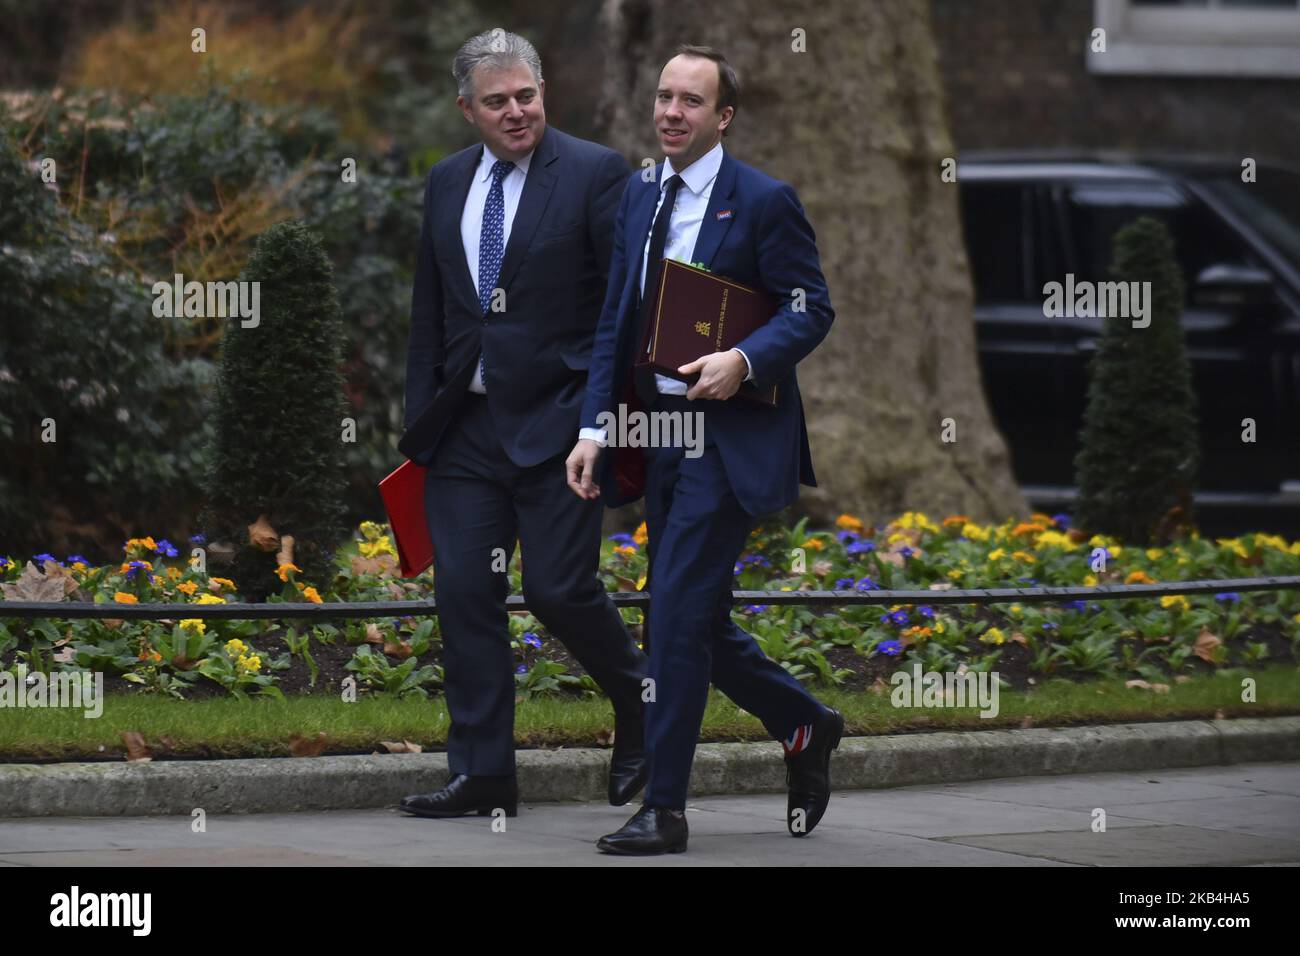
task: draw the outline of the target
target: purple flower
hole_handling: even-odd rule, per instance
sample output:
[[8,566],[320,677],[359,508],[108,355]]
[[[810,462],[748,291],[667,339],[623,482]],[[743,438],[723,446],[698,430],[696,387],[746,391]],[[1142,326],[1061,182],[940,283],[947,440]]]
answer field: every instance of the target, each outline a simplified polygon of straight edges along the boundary
[[524,634],[522,639],[524,643],[537,649],[542,648],[542,642],[535,633],[529,632]]
[[879,589],[879,585],[872,579],[868,576],[864,576],[853,585],[855,590],[865,592]]
[[854,555],[871,552],[875,550],[875,542],[867,540],[860,540],[850,543],[846,548],[846,554],[850,555]]
[[883,623],[892,624],[897,627],[904,627],[908,625],[910,620],[905,610],[899,610],[894,612],[881,615],[879,620]]
[[46,560],[61,564],[61,562],[51,554],[47,553],[43,553],[35,556],[33,560],[39,565],[43,565]]
[[842,530],[837,533],[837,537],[841,544],[848,544],[857,541],[860,537],[858,533],[848,530]]
[[921,615],[927,618],[933,619],[934,615],[933,608],[927,605],[918,606],[918,610]]
[[135,577],[143,573],[147,574],[148,570],[145,566],[144,562],[139,560],[130,561],[126,575],[128,579]]
[[1085,611],[1087,603],[1084,599],[1078,599],[1068,602],[1063,605],[1066,609],[1077,611],[1081,613]]
[[909,546],[905,546],[897,552],[905,559],[910,558],[916,551]]
[[520,664],[516,669],[515,673],[520,675],[528,673],[528,669],[524,664]]
[[202,544],[206,543],[206,539],[204,535],[200,534],[189,536],[189,541],[194,544]]
[[1069,529],[1071,525],[1071,519],[1069,515],[1064,513],[1058,513],[1058,514],[1051,516],[1057,527],[1063,530]]
[[71,565],[79,562],[88,565],[90,563],[87,558],[79,554],[68,556],[66,564]]
[[746,612],[754,614],[768,610],[769,606],[765,604],[757,605],[751,604],[749,605],[745,605],[743,609]]
[[636,548],[636,544],[632,535],[628,533],[616,533],[609,536],[609,540],[613,541],[617,544],[621,546]]
[[855,586],[853,578],[839,578],[835,583],[834,590],[846,590]]
[[176,557],[178,552],[174,545],[165,539],[156,542],[156,552],[167,557]]
[[1227,603],[1240,602],[1240,594],[1236,592],[1221,592],[1215,594],[1215,600],[1226,604]]
[[1041,623],[1041,628],[1047,630],[1054,630],[1058,629],[1058,625],[1054,622],[1049,622]]
[[1017,579],[1018,583],[1032,585],[1036,584],[1036,579],[1029,577],[1022,577]]
[[902,649],[901,641],[897,640],[886,640],[877,645],[877,650],[881,653],[891,656],[896,656],[901,653]]

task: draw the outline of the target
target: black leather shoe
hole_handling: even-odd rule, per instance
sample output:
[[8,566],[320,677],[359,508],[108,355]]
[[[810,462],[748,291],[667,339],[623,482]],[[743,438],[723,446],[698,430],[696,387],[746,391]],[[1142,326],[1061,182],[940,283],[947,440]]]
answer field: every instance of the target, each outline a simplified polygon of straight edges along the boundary
[[502,809],[507,817],[516,817],[518,798],[516,776],[473,776],[454,774],[445,787],[433,793],[407,796],[400,803],[400,810],[422,817],[437,818],[455,817],[475,812],[482,816],[490,815],[497,809]]
[[644,723],[641,717],[624,721],[616,719],[613,753],[611,759],[608,782],[608,799],[612,806],[624,806],[642,790],[646,784],[648,776],[644,747]]
[[831,752],[836,749],[843,735],[844,719],[838,711],[828,709],[827,714],[814,724],[810,744],[797,755],[786,755],[788,796],[787,826],[792,836],[801,837],[811,832],[821,819],[829,803],[830,793],[829,767]]
[[683,852],[687,849],[688,828],[684,812],[644,806],[618,831],[600,838],[597,845],[602,852],[623,855],[652,855]]

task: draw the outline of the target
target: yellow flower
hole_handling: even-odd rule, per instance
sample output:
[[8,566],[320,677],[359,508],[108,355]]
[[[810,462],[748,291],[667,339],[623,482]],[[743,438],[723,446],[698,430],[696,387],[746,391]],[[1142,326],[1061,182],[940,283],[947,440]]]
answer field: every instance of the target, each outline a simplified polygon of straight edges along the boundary
[[197,589],[197,584],[192,581],[186,581],[178,584],[176,589],[188,595],[192,596]]
[[118,603],[134,604],[138,604],[138,600],[136,596],[126,592],[117,591],[114,595],[114,601]]
[[643,521],[639,525],[633,533],[633,541],[640,546],[644,546],[648,540],[647,524]]
[[1022,550],[1013,551],[1012,557],[1028,563],[1036,563],[1036,556]]
[[232,656],[242,656],[247,652],[248,646],[243,642],[236,638],[228,641],[224,646],[226,653]]
[[182,573],[177,567],[169,567],[166,569],[169,579],[176,580],[181,577]]
[[384,526],[372,521],[362,521],[359,527],[362,534],[367,541],[374,541],[378,539],[382,532]]
[[280,565],[277,569],[277,574],[282,582],[288,582],[287,574],[290,572],[302,573],[301,568],[291,563]]
[[836,520],[836,526],[841,528],[859,533],[863,533],[863,522],[855,516],[845,513],[839,516]]
[[1235,538],[1231,539],[1216,539],[1216,543],[1227,548],[1242,558],[1249,558],[1250,554],[1240,540]]
[[946,576],[954,580],[958,579],[962,576],[964,572],[959,569],[953,569],[946,572]]
[[1127,574],[1124,584],[1147,583],[1157,583],[1154,579],[1141,570],[1136,570]]
[[809,538],[803,542],[802,547],[813,550],[821,551],[825,548],[824,542],[819,539],[813,538]]
[[1096,576],[1092,574],[1087,574],[1084,579],[1084,584],[1089,587],[1096,586],[1098,582],[1098,580]]
[[389,536],[383,535],[371,541],[361,542],[358,548],[359,552],[363,557],[372,558],[382,554],[396,555]]
[[1038,536],[1036,543],[1039,548],[1054,547],[1059,547],[1065,550],[1072,550],[1078,547],[1077,543],[1072,540],[1069,535],[1058,531],[1048,530]]
[[201,634],[205,632],[206,628],[204,621],[201,619],[184,619],[179,622],[182,629],[193,631],[195,633]]
[[934,626],[935,633],[942,634],[946,633],[946,628],[942,620],[937,620]]
[[1006,642],[1007,639],[1002,630],[996,627],[991,627],[980,636],[980,641],[1000,645]]
[[224,598],[215,595],[204,593],[206,594],[201,594],[195,603],[202,604],[222,604],[227,603]]
[[888,544],[893,544],[899,541],[909,541],[912,539],[900,532],[894,532],[887,537],[886,542]]
[[1180,610],[1190,610],[1190,605],[1185,596],[1181,595],[1165,595],[1160,600],[1161,607],[1166,609],[1174,607]]
[[634,547],[626,545],[617,545],[613,548],[613,552],[618,555],[627,556],[633,555],[637,553],[637,549]]
[[1164,550],[1157,548],[1148,548],[1145,553],[1147,558],[1154,561],[1164,556]]
[[636,586],[637,590],[643,589],[646,583],[647,577],[644,573],[637,579]]
[[308,587],[303,590],[303,596],[313,603],[323,603],[320,595],[315,587]]
[[961,535],[972,541],[987,541],[990,535],[988,530],[974,523],[967,523],[962,527]]
[[1012,604],[1009,610],[1011,614],[1018,616],[1022,613],[1022,606],[1019,604]]
[[214,577],[209,578],[210,582],[215,583],[230,590],[236,590],[236,585],[230,578]]
[[1000,559],[1005,556],[1005,551],[1001,548],[996,548],[987,555],[988,561],[995,561]]
[[248,672],[255,673],[260,670],[261,664],[261,660],[259,656],[255,654],[250,656],[239,656],[236,662],[237,668]]

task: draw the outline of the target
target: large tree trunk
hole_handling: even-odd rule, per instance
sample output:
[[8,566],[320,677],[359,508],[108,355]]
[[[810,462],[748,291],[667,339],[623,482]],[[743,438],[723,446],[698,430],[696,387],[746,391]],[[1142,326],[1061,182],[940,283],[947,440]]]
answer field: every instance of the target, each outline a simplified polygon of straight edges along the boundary
[[[997,520],[1028,510],[1012,476],[1006,447],[986,407],[975,353],[972,291],[959,221],[957,185],[940,179],[942,159],[956,155],[945,120],[936,51],[926,0],[879,0],[871,3],[819,2],[773,5],[727,0],[687,5],[659,0],[606,0],[602,13],[607,41],[601,119],[610,143],[636,161],[661,158],[652,129],[653,98],[659,71],[679,43],[710,44],[722,50],[740,75],[741,104],[724,146],[736,156],[795,186],[815,229],[837,319],[827,340],[799,369],[819,487],[803,491],[802,506],[822,521],[846,510],[874,521],[911,509]],[[955,421],[955,441],[943,441],[942,420]],[[807,52],[794,52],[796,29],[804,31]]]

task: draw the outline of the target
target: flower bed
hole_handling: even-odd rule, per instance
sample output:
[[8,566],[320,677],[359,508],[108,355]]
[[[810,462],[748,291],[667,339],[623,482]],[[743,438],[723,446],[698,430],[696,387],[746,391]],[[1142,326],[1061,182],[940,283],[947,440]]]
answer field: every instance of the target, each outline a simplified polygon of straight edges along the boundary
[[[825,610],[798,606],[738,606],[734,615],[772,657],[804,681],[879,692],[893,672],[919,664],[924,671],[995,671],[1008,686],[1024,688],[1048,678],[1127,677],[1137,689],[1157,692],[1196,673],[1244,674],[1255,665],[1295,661],[1300,654],[1300,591],[1280,591],[1028,605],[857,605]],[[0,616],[0,667],[13,671],[93,671],[105,673],[109,688],[179,697],[297,693],[338,694],[350,676],[359,695],[419,696],[437,692],[442,678],[438,619],[405,617],[376,621],[299,622],[203,620],[185,616],[186,606],[239,600],[236,581],[194,568],[169,541],[137,537],[125,543],[122,563],[93,567],[81,556],[38,555],[26,564],[0,557],[3,600],[175,603],[176,618],[162,622],[92,619],[28,621]],[[1211,541],[1194,536],[1167,547],[1143,549],[1071,530],[1064,514],[982,526],[955,515],[938,522],[910,511],[878,530],[844,514],[831,530],[769,522],[756,529],[735,568],[735,587],[748,590],[880,590],[1099,585],[1300,574],[1300,545],[1264,533]],[[363,522],[352,544],[337,556],[334,580],[308,584],[293,565],[280,566],[283,591],[273,601],[421,600],[432,594],[432,572],[403,581],[385,525]],[[592,682],[531,613],[509,615],[519,694],[596,693]],[[603,544],[599,573],[609,590],[636,590],[646,574],[644,525],[632,534],[615,534]],[[520,563],[517,554],[508,571],[512,593],[520,593]],[[639,631],[640,611],[624,609],[628,624]]]

